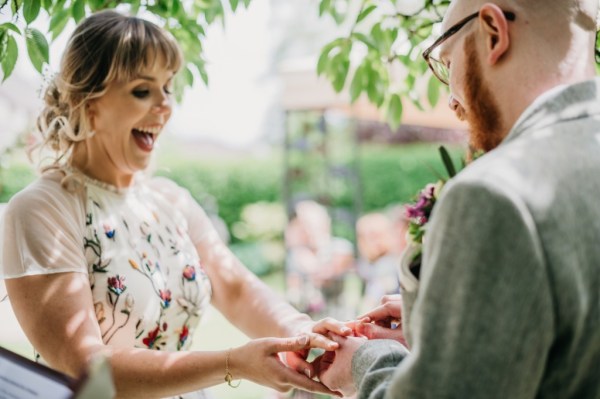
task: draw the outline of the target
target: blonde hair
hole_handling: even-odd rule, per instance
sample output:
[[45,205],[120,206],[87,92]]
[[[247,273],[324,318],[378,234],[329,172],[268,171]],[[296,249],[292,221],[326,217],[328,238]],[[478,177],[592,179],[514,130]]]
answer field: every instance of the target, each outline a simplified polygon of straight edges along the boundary
[[180,48],[172,35],[151,22],[135,17],[126,16],[114,11],[107,10],[92,15],[83,20],[77,27],[69,40],[61,61],[60,71],[49,83],[44,93],[45,106],[37,120],[37,129],[42,137],[42,142],[39,146],[40,151],[47,149],[54,151],[53,166],[57,165],[69,157],[75,143],[85,140],[93,135],[86,109],[88,101],[101,97],[106,91],[109,85],[116,81],[129,81],[143,69],[152,65],[159,60],[165,63],[166,68],[177,72],[183,62]]

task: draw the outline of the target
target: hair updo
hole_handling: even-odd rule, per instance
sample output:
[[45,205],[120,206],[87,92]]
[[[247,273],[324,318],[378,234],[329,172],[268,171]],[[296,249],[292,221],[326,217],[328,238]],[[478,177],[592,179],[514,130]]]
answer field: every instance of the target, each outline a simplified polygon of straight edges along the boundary
[[45,106],[37,120],[37,130],[42,134],[42,150],[47,148],[55,152],[54,165],[58,164],[61,160],[67,160],[74,144],[90,137],[93,133],[87,113],[86,106],[88,101],[103,96],[111,82],[131,80],[142,70],[152,65],[160,59],[169,70],[177,71],[182,63],[181,50],[172,35],[151,22],[135,17],[126,16],[114,11],[107,10],[93,14],[82,21],[77,27],[69,40],[61,61],[60,70],[49,83],[43,95]]

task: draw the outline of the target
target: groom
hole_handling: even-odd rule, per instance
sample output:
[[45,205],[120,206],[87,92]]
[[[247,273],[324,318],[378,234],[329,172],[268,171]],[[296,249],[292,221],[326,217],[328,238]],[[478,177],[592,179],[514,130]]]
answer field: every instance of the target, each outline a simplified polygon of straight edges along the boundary
[[334,337],[342,347],[321,360],[319,374],[324,384],[349,396],[358,390],[358,398],[455,398],[459,399],[600,398],[600,79],[595,78],[595,43],[598,0],[453,0],[443,21],[444,35],[424,55],[440,79],[451,87],[450,107],[470,124],[472,144],[488,152],[445,186],[430,223],[418,292],[403,292],[405,328],[411,347],[410,353],[395,340]]

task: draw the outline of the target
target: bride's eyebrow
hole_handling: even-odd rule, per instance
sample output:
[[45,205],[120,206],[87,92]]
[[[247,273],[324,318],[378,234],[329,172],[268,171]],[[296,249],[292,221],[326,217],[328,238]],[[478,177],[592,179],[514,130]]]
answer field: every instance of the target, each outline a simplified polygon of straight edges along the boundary
[[137,75],[139,76],[134,76],[134,79],[132,80],[146,80],[151,82],[155,82],[156,80],[157,79],[151,76],[141,75]]
[[[137,75],[133,77],[132,81],[139,80],[145,80],[151,82],[157,82],[157,78],[153,77],[154,76],[142,75]],[[173,76],[169,76],[168,81],[171,81],[173,78]]]

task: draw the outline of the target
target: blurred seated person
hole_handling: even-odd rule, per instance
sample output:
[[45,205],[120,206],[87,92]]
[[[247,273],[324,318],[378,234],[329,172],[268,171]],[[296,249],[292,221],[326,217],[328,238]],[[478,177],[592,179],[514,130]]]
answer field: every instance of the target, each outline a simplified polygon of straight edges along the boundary
[[357,244],[360,256],[357,266],[358,272],[364,282],[364,292],[361,310],[371,309],[378,305],[381,299],[385,295],[395,294],[399,293],[398,271],[401,249],[395,236],[398,232],[394,228],[391,220],[382,213],[370,213],[360,217],[356,224],[357,238]]
[[331,220],[326,208],[313,200],[305,200],[297,203],[294,209],[294,214],[289,223],[285,233],[285,237],[287,252],[287,287],[288,299],[299,309],[313,315],[323,313],[334,316],[338,316],[341,309],[339,309],[345,274],[353,265],[353,248],[350,242],[342,238],[332,236],[331,227]]

